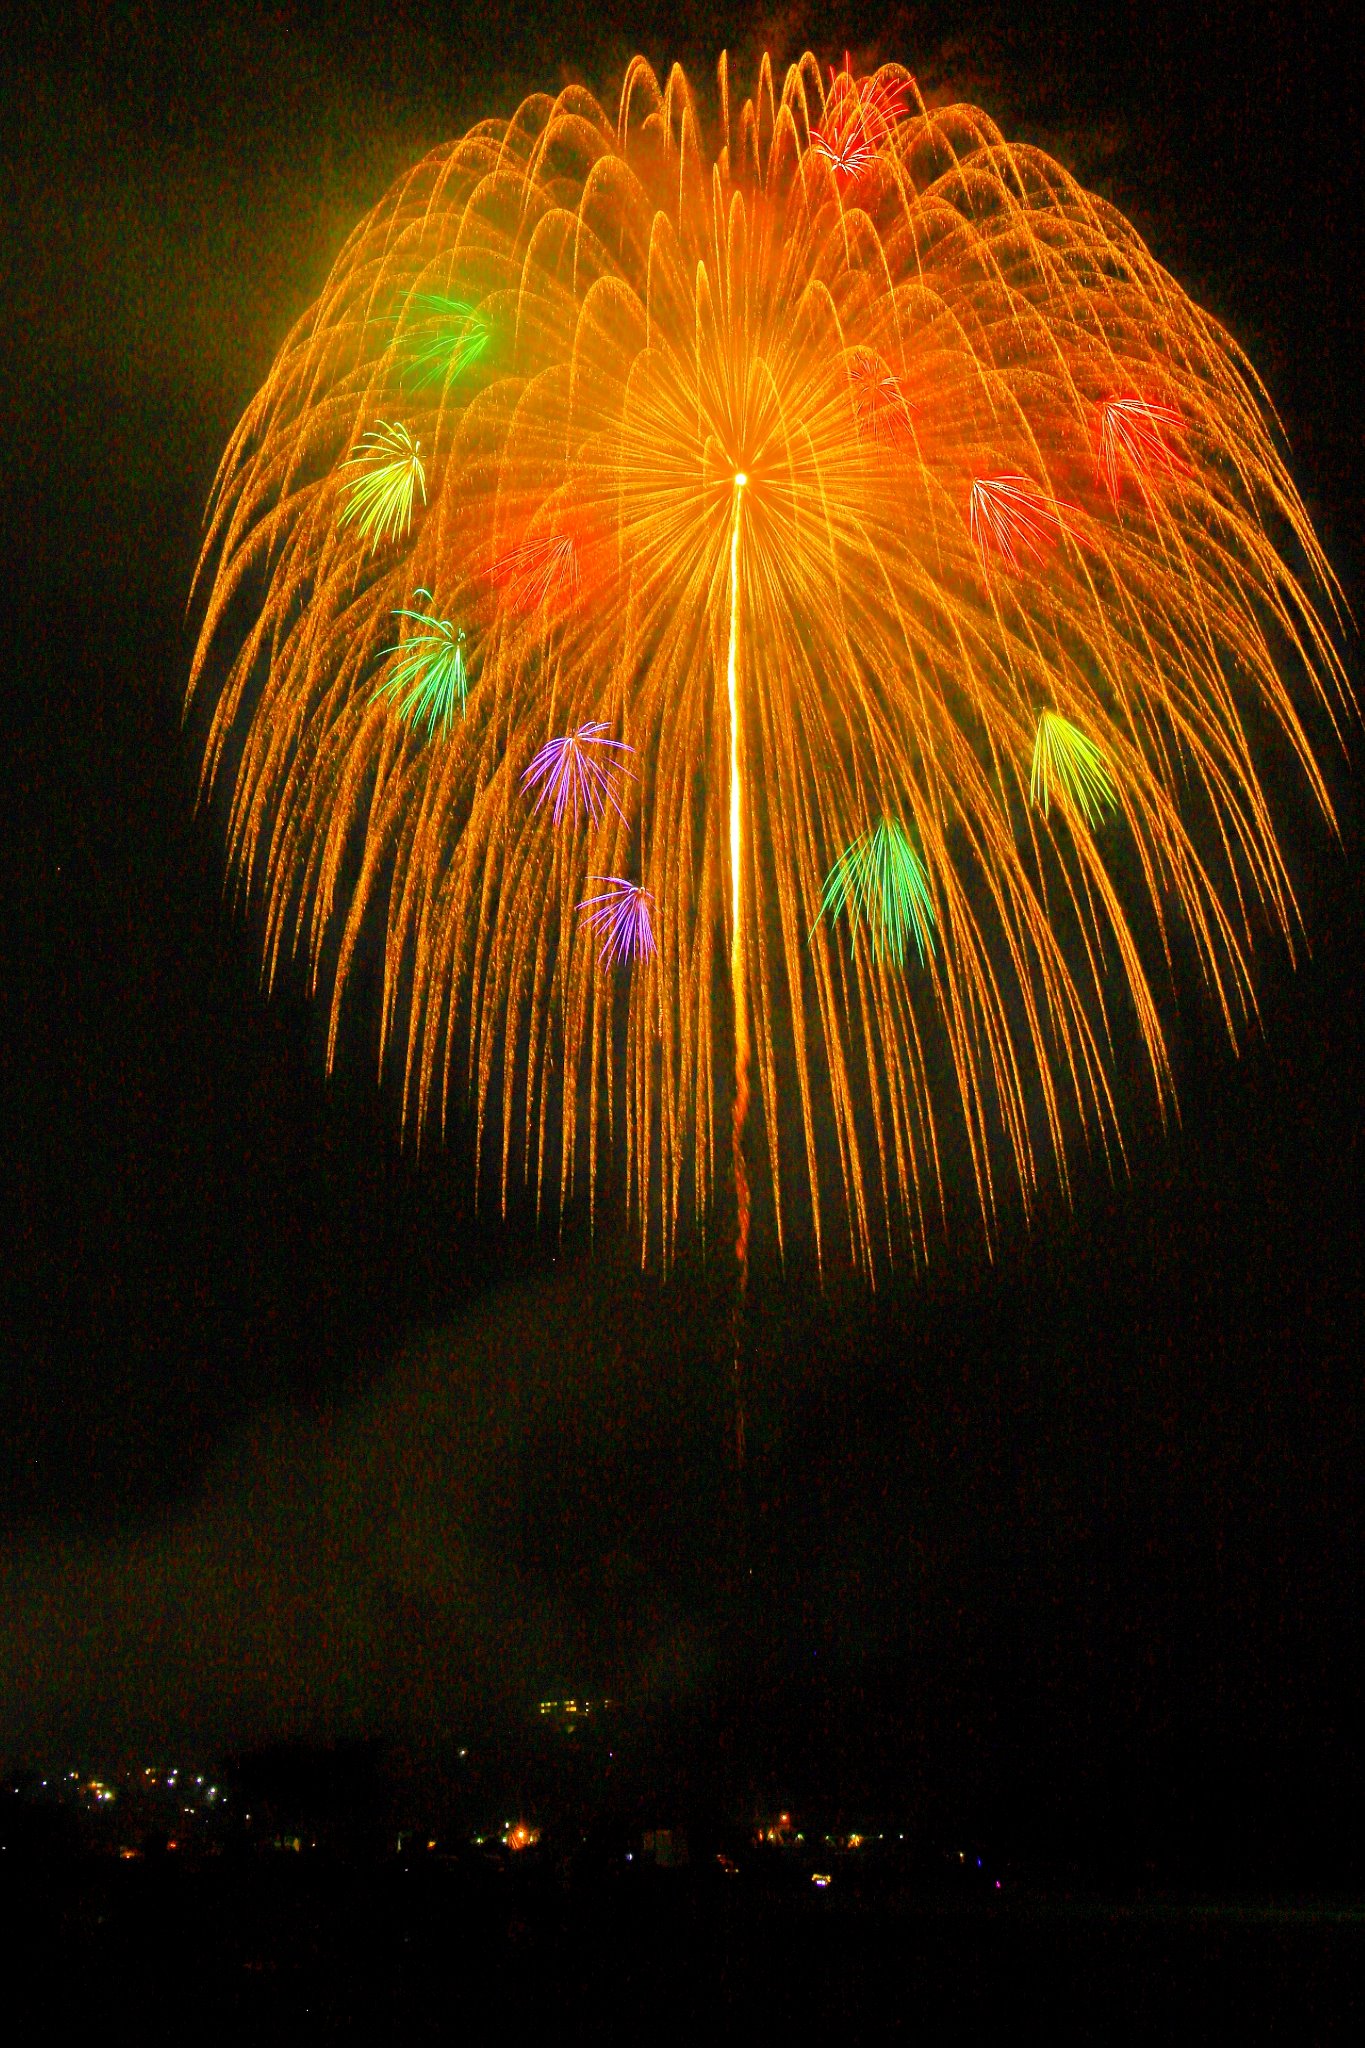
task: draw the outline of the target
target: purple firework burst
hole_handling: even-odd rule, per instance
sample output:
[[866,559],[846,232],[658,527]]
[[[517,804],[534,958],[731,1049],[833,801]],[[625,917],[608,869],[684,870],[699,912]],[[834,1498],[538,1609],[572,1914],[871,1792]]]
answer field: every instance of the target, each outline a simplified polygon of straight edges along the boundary
[[553,799],[553,822],[557,827],[568,810],[575,818],[585,808],[595,824],[600,820],[608,803],[625,822],[616,794],[620,776],[632,774],[617,758],[596,759],[593,749],[609,749],[612,755],[633,754],[634,748],[605,736],[609,729],[604,721],[587,723],[572,734],[546,741],[522,775],[521,786],[524,794],[539,788],[535,808],[538,812],[547,800]]
[[652,958],[656,950],[652,922],[653,895],[644,888],[620,877],[590,877],[604,885],[604,893],[581,902],[576,908],[588,914],[589,927],[604,940],[598,963],[609,967],[621,962]]

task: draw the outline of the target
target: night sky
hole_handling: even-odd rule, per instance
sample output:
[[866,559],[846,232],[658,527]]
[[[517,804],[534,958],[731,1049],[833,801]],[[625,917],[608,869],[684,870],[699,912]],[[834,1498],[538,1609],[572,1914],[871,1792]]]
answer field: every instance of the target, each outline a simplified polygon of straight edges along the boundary
[[1030,1231],[1012,1215],[990,1260],[965,1208],[931,1245],[929,1272],[880,1286],[758,1262],[747,1539],[759,1615],[734,1632],[735,1514],[725,1470],[724,1277],[689,1255],[669,1281],[635,1272],[629,1242],[473,1213],[466,1145],[400,1145],[392,1091],[375,1087],[372,1021],[354,1008],[337,1073],[324,1076],[325,1011],[295,978],[261,993],[258,922],[225,898],[221,804],[195,804],[201,727],[180,712],[192,639],[185,613],[204,501],[224,440],[356,219],[425,148],[533,90],[579,76],[609,96],[633,47],[708,78],[718,49],[898,58],[1045,146],[1126,211],[1179,279],[1245,343],[1280,407],[1298,480],[1355,610],[1361,610],[1361,111],[1343,6],[1076,6],[732,9],[695,6],[267,8],[35,6],[26,43],[5,49],[0,317],[0,647],[5,651],[0,814],[0,1757],[155,1740],[215,1745],[465,1725],[553,1688],[607,1687],[660,1702],[699,1746],[734,1708],[836,1799],[952,1785],[984,1815],[1066,1812],[1074,1832],[1141,1811],[1172,1832],[1235,1815],[1239,1838],[1332,1857],[1364,1815],[1359,1182],[1365,1055],[1358,729],[1326,763],[1345,842],[1335,847],[1293,791],[1276,792],[1310,944],[1297,964],[1260,952],[1261,1029],[1234,1058],[1196,997],[1167,1012],[1181,1121],[1164,1134],[1135,1086],[1127,1173],[1082,1165],[1072,1208],[1046,1198]]

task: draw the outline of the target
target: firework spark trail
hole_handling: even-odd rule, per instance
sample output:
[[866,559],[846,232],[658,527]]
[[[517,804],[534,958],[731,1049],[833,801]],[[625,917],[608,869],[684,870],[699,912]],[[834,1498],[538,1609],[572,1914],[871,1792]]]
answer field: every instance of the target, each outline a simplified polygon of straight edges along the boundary
[[731,932],[730,963],[735,1045],[735,1083],[733,1113],[733,1160],[737,1216],[736,1253],[741,1301],[747,1287],[750,1216],[750,1194],[744,1152],[744,1131],[749,1108],[751,1047],[749,1033],[743,922],[742,859],[743,850],[742,745],[738,699],[739,553],[743,500],[747,477],[742,471],[734,478],[734,503],[730,540],[727,681],[729,721],[729,841],[731,884]]
[[[1352,718],[1339,591],[1291,474],[1265,392],[1237,342],[1186,295],[1123,218],[1035,148],[1012,145],[979,109],[927,106],[900,65],[830,79],[809,55],[732,108],[722,64],[723,133],[708,139],[686,76],[630,62],[614,116],[578,85],[477,126],[412,167],[354,232],[226,449],[200,564],[208,597],[189,687],[212,697],[203,779],[232,778],[229,855],[263,914],[267,981],[294,955],[331,983],[328,1059],[368,933],[384,963],[377,1053],[400,1067],[404,1118],[419,1126],[468,1101],[476,1177],[500,1143],[502,1201],[518,1154],[537,1197],[592,1201],[618,1158],[642,1253],[672,1258],[689,1211],[702,1228],[723,1181],[727,951],[734,1040],[733,1151],[739,1300],[747,1281],[759,1156],[779,1254],[793,1209],[823,1262],[833,1224],[862,1270],[926,1253],[950,1155],[967,1160],[988,1234],[1007,1182],[1028,1215],[1049,1166],[1065,1189],[1075,1148],[1121,1149],[1115,1076],[1143,1060],[1163,1113],[1172,1093],[1160,1006],[1184,938],[1233,1041],[1255,1013],[1252,949],[1267,932],[1294,947],[1300,916],[1260,763],[1272,735],[1329,821],[1318,739]],[[638,776],[614,775],[585,734],[628,731]],[[436,615],[392,631],[416,591],[441,593]],[[608,904],[588,894],[603,870],[617,873]]]
[[739,550],[746,474],[736,472],[729,556],[729,627],[727,657],[727,683],[729,726],[729,831],[731,886],[731,935],[730,962],[735,1051],[735,1072],[732,1138],[736,1215],[736,1258],[738,1267],[733,1336],[733,1374],[735,1405],[735,1453],[737,1468],[744,1467],[746,1430],[742,1366],[742,1316],[748,1281],[750,1216],[750,1193],[744,1150],[744,1133],[750,1101],[750,1048],[743,925],[742,856],[743,851],[742,750],[738,696]]

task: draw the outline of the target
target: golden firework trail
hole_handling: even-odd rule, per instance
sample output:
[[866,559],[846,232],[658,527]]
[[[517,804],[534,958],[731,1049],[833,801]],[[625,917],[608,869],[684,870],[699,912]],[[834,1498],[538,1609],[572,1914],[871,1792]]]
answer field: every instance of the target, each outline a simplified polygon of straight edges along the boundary
[[1254,1009],[1250,953],[1260,931],[1295,941],[1298,911],[1262,775],[1278,753],[1331,819],[1310,725],[1329,730],[1348,705],[1336,585],[1288,469],[1269,400],[1237,342],[1185,294],[1119,213],[970,106],[928,107],[901,67],[826,77],[809,55],[735,105],[724,58],[710,132],[684,74],[629,64],[614,117],[579,86],[536,97],[422,159],[357,227],[231,439],[215,486],[200,574],[208,596],[189,689],[212,697],[204,776],[231,780],[230,856],[264,909],[267,977],[295,952],[332,985],[329,1058],[363,935],[382,942],[381,1056],[401,1065],[405,1120],[446,1119],[453,1089],[474,1104],[479,1170],[505,1197],[514,1172],[560,1206],[620,1159],[644,1257],[713,1209],[728,1105],[742,1291],[754,1197],[781,1248],[800,1209],[822,1257],[832,1222],[863,1269],[924,1243],[951,1147],[965,1152],[989,1229],[1002,1167],[1028,1205],[1049,1160],[1064,1182],[1077,1140],[1117,1141],[1112,1075],[1136,1047],[1164,1105],[1171,1085],[1157,998],[1181,945],[1234,1036]]
[[737,1210],[736,1254],[743,1288],[747,1280],[750,1201],[743,1145],[750,1095],[749,1073],[751,1054],[748,1025],[743,918],[742,860],[744,799],[741,730],[738,697],[739,546],[746,474],[741,471],[734,476],[734,506],[730,541],[727,682],[729,729],[729,851],[731,882],[731,985],[735,1054],[735,1077],[733,1111],[733,1165]]

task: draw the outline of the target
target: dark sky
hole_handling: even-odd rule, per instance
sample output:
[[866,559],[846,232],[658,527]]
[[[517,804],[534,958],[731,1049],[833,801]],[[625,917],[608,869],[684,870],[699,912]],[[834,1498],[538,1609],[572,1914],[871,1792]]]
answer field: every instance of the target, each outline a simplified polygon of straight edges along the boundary
[[[0,930],[0,1152],[6,1169],[0,1307],[0,1747],[178,1731],[207,1743],[458,1719],[470,1702],[562,1680],[700,1697],[723,1655],[716,1617],[727,1565],[719,1295],[694,1272],[640,1280],[610,1239],[592,1252],[472,1215],[461,1151],[404,1152],[359,1027],[331,1083],[323,1077],[322,1016],[298,984],[261,996],[255,926],[223,904],[220,817],[195,811],[196,734],[181,731],[186,602],[203,502],[225,437],[357,216],[424,147],[571,75],[610,90],[631,47],[708,71],[719,46],[895,56],[1043,143],[1127,210],[1170,267],[1245,342],[1281,408],[1299,480],[1357,611],[1361,596],[1360,104],[1343,7],[1076,6],[738,9],[594,7],[34,7],[27,40],[4,51],[0,506],[4,652]],[[1291,811],[1286,836],[1312,945],[1296,972],[1262,955],[1263,1031],[1234,1062],[1196,1002],[1169,1017],[1183,1119],[1165,1138],[1136,1101],[1130,1177],[1083,1173],[1073,1214],[1047,1204],[1031,1236],[1012,1223],[992,1266],[968,1229],[934,1248],[930,1275],[881,1290],[760,1270],[754,1299],[753,1552],[765,1603],[764,1685],[808,1702],[830,1755],[915,1753],[997,1791],[1074,1769],[1081,1802],[1115,1783],[1187,1786],[1209,1757],[1234,1758],[1281,1816],[1310,1784],[1322,1813],[1362,1801],[1360,1256],[1357,1229],[1365,980],[1357,778],[1335,761],[1345,850]]]

